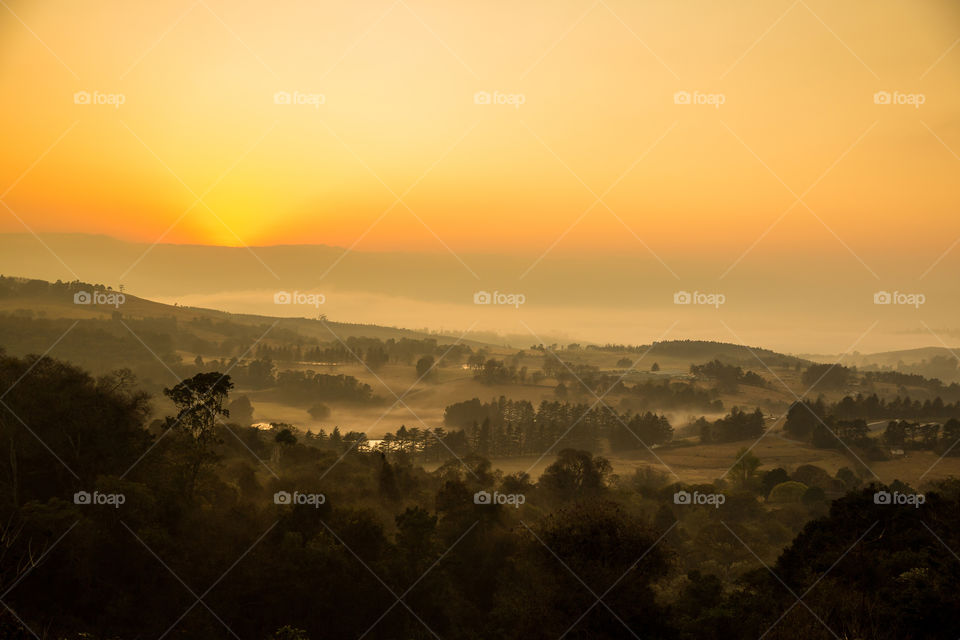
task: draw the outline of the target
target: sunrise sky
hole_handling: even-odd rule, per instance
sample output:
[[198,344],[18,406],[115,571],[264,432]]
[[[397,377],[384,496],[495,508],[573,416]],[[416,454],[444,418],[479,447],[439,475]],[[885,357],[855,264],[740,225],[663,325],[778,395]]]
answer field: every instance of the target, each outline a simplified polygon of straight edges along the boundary
[[[541,252],[559,239],[561,249],[644,251],[639,239],[662,254],[721,252],[733,259],[762,236],[761,253],[807,243],[824,252],[901,252],[935,257],[960,234],[960,118],[960,6],[953,0],[910,2],[741,1],[737,3],[603,0],[461,3],[421,0],[354,2],[227,2],[218,0],[51,2],[0,1],[0,194],[13,213],[0,206],[0,232],[61,232],[96,232],[134,241],[221,244],[321,243],[367,249]],[[74,104],[79,90],[124,104]],[[675,104],[678,90],[697,96],[724,104]],[[484,91],[518,104],[476,104],[475,93]],[[308,104],[276,104],[277,91],[297,92]],[[889,93],[919,104],[875,104],[877,91]]]

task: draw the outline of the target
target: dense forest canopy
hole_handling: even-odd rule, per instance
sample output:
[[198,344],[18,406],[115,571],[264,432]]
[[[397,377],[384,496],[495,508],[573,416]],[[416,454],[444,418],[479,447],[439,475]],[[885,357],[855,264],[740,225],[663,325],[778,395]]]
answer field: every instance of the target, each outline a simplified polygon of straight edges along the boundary
[[[219,372],[200,373],[163,390],[176,410],[163,420],[148,421],[149,399],[126,370],[95,378],[78,368],[50,358],[1,356],[2,413],[0,417],[0,506],[4,525],[0,571],[6,611],[0,618],[4,637],[28,637],[38,628],[47,637],[106,640],[144,637],[341,638],[447,637],[720,638],[943,638],[946,630],[960,631],[960,563],[947,549],[960,548],[960,482],[944,480],[922,488],[877,485],[847,468],[833,475],[811,464],[794,469],[770,468],[744,448],[725,477],[708,484],[686,484],[652,467],[619,477],[604,457],[576,448],[559,449],[540,478],[498,472],[480,452],[496,439],[443,459],[432,471],[414,463],[415,449],[401,445],[383,451],[355,446],[362,434],[308,434],[289,424],[260,429],[232,424],[228,408],[233,381]],[[541,420],[582,408],[559,402],[535,408],[503,399],[493,403],[469,402],[447,408],[451,426],[482,418],[487,427]],[[736,411],[710,428],[712,435],[741,422],[748,429],[752,414]],[[620,418],[665,433],[670,425],[654,414]]]

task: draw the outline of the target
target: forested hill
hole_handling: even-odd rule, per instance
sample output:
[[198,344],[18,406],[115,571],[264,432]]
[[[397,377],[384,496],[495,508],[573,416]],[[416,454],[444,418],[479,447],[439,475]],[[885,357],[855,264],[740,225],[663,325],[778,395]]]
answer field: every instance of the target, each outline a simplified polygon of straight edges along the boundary
[[[245,326],[258,326],[268,323],[278,322],[277,328],[298,332],[306,336],[326,340],[330,339],[330,333],[316,320],[323,316],[325,324],[343,339],[360,336],[385,340],[406,338],[410,339],[439,338],[445,337],[414,330],[374,324],[341,323],[322,315],[322,307],[302,306],[305,317],[279,317],[264,315],[231,313],[212,309],[165,304],[139,297],[128,291],[116,291],[103,284],[79,282],[50,282],[43,280],[0,275],[0,314],[32,318],[48,318],[89,319],[108,318],[118,311],[123,317],[138,318],[166,318],[184,322],[199,320],[234,323]],[[78,303],[74,296],[85,293],[92,295],[90,303]],[[122,294],[123,298],[120,303],[110,295]],[[285,311],[288,307],[277,306],[279,311]],[[452,342],[459,336],[448,336]],[[92,297],[95,292],[101,295],[97,298]]]
[[770,366],[785,367],[810,364],[809,360],[773,351],[768,349],[725,342],[701,340],[674,340],[655,342],[643,345],[605,345],[597,349],[617,352],[627,350],[631,350],[641,353],[648,353],[647,358],[667,358],[688,359],[693,362],[717,360],[754,367],[760,364],[758,358]]

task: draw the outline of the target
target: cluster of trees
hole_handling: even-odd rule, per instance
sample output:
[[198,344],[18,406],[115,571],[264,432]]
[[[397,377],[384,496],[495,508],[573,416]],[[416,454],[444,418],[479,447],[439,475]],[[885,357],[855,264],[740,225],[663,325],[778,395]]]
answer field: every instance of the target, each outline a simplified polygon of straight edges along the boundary
[[[305,444],[342,453],[354,449],[361,451],[368,450],[368,440],[365,433],[356,431],[342,432],[337,425],[329,434],[322,428],[317,431],[307,431],[303,433],[303,440]],[[271,425],[272,430],[279,430],[275,436],[275,440],[289,440],[289,438],[279,436],[283,431],[287,431],[296,438],[299,431],[291,425],[283,424]]]
[[562,382],[570,382],[578,380],[592,388],[607,382],[605,386],[609,386],[620,377],[610,374],[601,374],[598,366],[588,364],[560,360],[551,352],[543,356],[542,369],[544,375]]
[[259,358],[242,362],[234,360],[227,362],[213,360],[205,363],[199,355],[195,361],[195,366],[200,370],[213,368],[226,365],[240,384],[255,389],[263,389],[275,386],[277,382],[276,367],[270,359]]
[[300,404],[333,401],[356,403],[376,403],[382,400],[374,395],[371,386],[361,382],[355,377],[342,374],[337,375],[317,373],[311,371],[285,370],[278,373],[275,380],[277,392],[284,400]]
[[[647,468],[619,478],[605,459],[581,450],[562,450],[539,478],[499,473],[482,457],[450,458],[431,473],[391,455],[349,446],[347,436],[305,437],[287,424],[260,431],[229,423],[230,377],[206,371],[164,390],[174,414],[147,425],[150,401],[126,371],[97,378],[61,361],[0,356],[0,387],[7,390],[0,418],[0,588],[5,606],[0,613],[0,637],[111,640],[157,637],[305,640],[325,638],[529,638],[569,636],[606,639],[640,636],[657,640],[719,639],[760,636],[782,640],[847,638],[952,638],[960,627],[960,568],[943,549],[960,547],[960,482],[948,481],[928,487],[921,519],[914,509],[874,503],[875,486],[852,490],[859,480],[850,472],[832,477],[815,468],[762,472],[760,462],[742,454],[725,482],[687,486]],[[726,495],[720,508],[675,500],[680,490]],[[475,499],[479,492],[524,497],[507,504]],[[82,492],[123,497],[123,503],[76,499]],[[827,503],[839,486],[852,492]]]
[[851,416],[865,415],[869,418],[912,416],[926,416],[935,417],[955,415],[956,405],[946,405],[938,398],[922,403],[898,397],[888,403],[874,396],[846,397],[834,405],[827,405],[821,397],[814,401],[801,401],[793,403],[787,413],[784,430],[793,437],[810,443],[821,448],[860,448],[871,458],[883,459],[889,456],[879,446],[880,442],[894,448],[927,449],[942,453],[953,450],[960,437],[960,420],[952,416],[943,424],[936,422],[921,422],[898,419],[889,421],[880,441],[871,437],[869,426],[864,418]]
[[420,460],[433,462],[443,460],[452,454],[462,456],[469,455],[471,448],[465,430],[454,430],[448,431],[442,427],[432,428],[426,428],[412,427],[408,429],[404,424],[395,431],[386,433],[374,448],[377,451],[391,455],[398,454]]
[[218,361],[204,362],[199,356],[195,362],[196,368],[209,369],[213,366],[227,364],[238,383],[254,389],[271,389],[280,401],[310,406],[311,414],[318,419],[323,419],[330,413],[324,402],[367,403],[379,403],[382,399],[373,394],[372,387],[351,375],[318,373],[311,370],[300,370],[290,369],[278,371],[272,360],[259,358],[243,362],[232,360],[228,362]]
[[732,442],[742,440],[758,438],[764,431],[765,427],[764,416],[760,409],[750,412],[742,410],[738,407],[734,407],[729,414],[714,421],[702,417],[695,421],[694,425],[702,443],[711,443]]
[[664,444],[672,439],[673,429],[667,417],[650,412],[638,413],[620,413],[604,406],[579,403],[543,401],[536,409],[529,401],[509,400],[502,396],[498,399],[484,404],[477,398],[447,406],[444,416],[445,425],[465,432],[469,450],[485,457],[512,456],[546,452],[556,448],[576,448],[594,452],[599,451],[602,443],[608,443],[613,450],[624,451]]
[[700,389],[695,385],[687,383],[665,381],[661,382],[651,381],[636,384],[626,390],[626,395],[621,401],[622,406],[637,410],[670,409],[686,409],[707,412],[718,412],[723,410],[723,404],[721,400],[717,399],[714,391]]
[[335,364],[346,363],[355,363],[357,358],[348,348],[339,342],[332,342],[327,344],[310,346],[297,344],[276,345],[260,344],[255,348],[254,354],[256,358],[288,363],[292,362],[327,363]]
[[837,364],[813,364],[804,371],[801,377],[803,384],[811,388],[824,389],[841,389],[845,387],[856,374],[856,369]]
[[[519,366],[492,358],[477,362],[478,358],[474,357],[469,359],[468,363],[474,371],[474,379],[488,385],[503,384],[525,384],[527,380],[527,374],[528,370],[526,366]],[[538,384],[545,375],[541,373],[535,378],[531,378],[531,382]]]
[[822,503],[828,498],[837,498],[860,487],[864,480],[848,467],[841,467],[833,477],[825,470],[815,465],[805,464],[796,468],[792,473],[781,467],[775,468],[757,475],[754,486],[766,501],[774,503],[801,502],[807,504]]
[[762,376],[752,371],[744,371],[740,366],[726,364],[716,359],[701,365],[690,365],[690,374],[695,377],[715,380],[721,390],[727,392],[735,392],[740,384],[761,387],[766,386],[766,381]]
[[[473,372],[475,379],[486,384],[539,384],[545,379],[554,379],[565,388],[569,387],[576,393],[588,393],[592,390],[598,393],[617,382],[618,376],[601,373],[598,366],[559,360],[551,348],[545,349],[540,345],[534,345],[531,350],[545,352],[541,361],[541,369],[528,372],[528,367],[522,364],[527,354],[521,350],[505,360],[486,357],[486,351],[480,350],[466,360]],[[568,349],[578,350],[580,345],[570,345]]]
[[869,427],[863,418],[845,419],[831,411],[831,407],[824,402],[821,397],[814,401],[798,401],[793,403],[788,410],[783,430],[792,437],[810,443],[819,448],[849,448],[856,447],[866,450],[871,458],[883,458],[883,454],[877,449],[876,444],[869,436]]
[[945,424],[933,423],[922,423],[903,420],[889,421],[882,436],[883,442],[890,446],[905,449],[918,449],[931,450],[941,454],[950,455],[960,455],[956,446],[960,438],[960,420],[951,417]]

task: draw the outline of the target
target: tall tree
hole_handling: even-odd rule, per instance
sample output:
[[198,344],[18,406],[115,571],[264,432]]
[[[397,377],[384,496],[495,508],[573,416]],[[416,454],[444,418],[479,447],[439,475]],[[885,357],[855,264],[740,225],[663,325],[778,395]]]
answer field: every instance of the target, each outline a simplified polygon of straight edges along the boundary
[[220,417],[229,417],[229,412],[224,405],[233,384],[229,375],[213,372],[197,374],[191,378],[180,382],[172,388],[165,388],[163,392],[177,407],[177,416],[166,418],[165,427],[176,431],[187,438],[187,450],[185,467],[186,477],[186,494],[192,498],[196,488],[198,476],[204,467],[213,463],[217,459],[212,447],[218,443],[217,432],[217,423]]

